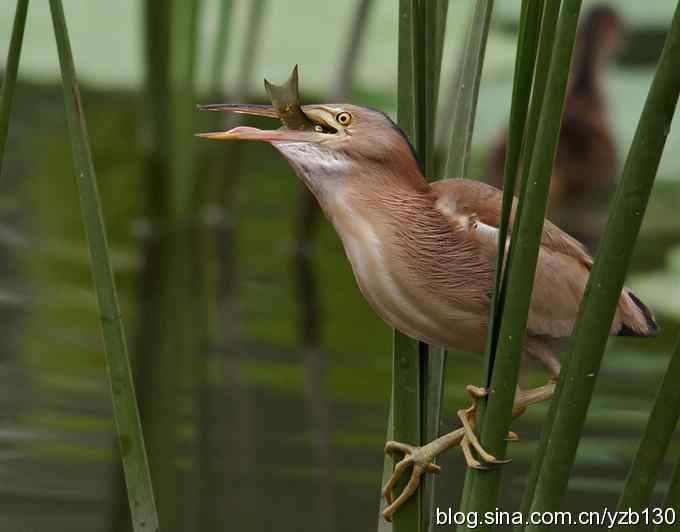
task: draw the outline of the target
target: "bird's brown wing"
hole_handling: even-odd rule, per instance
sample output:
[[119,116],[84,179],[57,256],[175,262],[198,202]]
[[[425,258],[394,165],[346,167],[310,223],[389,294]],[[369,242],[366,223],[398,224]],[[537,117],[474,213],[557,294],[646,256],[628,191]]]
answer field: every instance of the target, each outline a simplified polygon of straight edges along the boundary
[[[550,222],[546,221],[544,226],[528,321],[528,334],[561,338],[571,333],[592,264],[592,259],[582,245]],[[501,191],[489,185],[476,181],[461,179],[449,179],[433,183],[432,188],[441,211],[461,230],[467,231],[469,238],[478,242],[480,251],[490,260],[495,261],[501,210]],[[515,199],[511,216],[511,227],[517,205]]]

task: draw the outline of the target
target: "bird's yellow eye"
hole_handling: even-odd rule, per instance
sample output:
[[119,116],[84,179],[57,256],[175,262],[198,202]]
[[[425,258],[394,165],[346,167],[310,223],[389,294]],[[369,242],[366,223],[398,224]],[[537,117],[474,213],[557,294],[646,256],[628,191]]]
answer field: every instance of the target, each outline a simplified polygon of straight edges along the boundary
[[347,126],[351,123],[352,117],[350,113],[346,112],[341,112],[336,116],[336,120],[339,124],[343,126]]

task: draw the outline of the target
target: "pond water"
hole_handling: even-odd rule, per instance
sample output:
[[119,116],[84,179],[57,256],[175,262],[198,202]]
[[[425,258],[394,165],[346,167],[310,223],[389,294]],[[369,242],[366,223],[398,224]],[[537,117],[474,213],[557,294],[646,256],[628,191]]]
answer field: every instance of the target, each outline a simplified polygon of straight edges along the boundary
[[[294,231],[301,189],[288,168],[266,145],[249,146],[237,154],[240,171],[229,210],[211,204],[176,229],[155,224],[146,205],[144,165],[137,127],[139,102],[129,95],[85,92],[85,101],[123,310],[135,361],[137,385],[164,530],[212,529],[346,531],[376,526],[390,375],[390,330],[375,317],[358,293],[337,239],[326,222],[321,224],[317,243],[310,252],[318,285],[318,344],[301,323],[306,303],[295,290]],[[2,347],[0,365],[2,396],[0,529],[4,530],[125,531],[127,521],[97,318],[58,89],[22,86],[18,92],[0,205]],[[609,345],[565,506],[593,509],[614,503],[665,366],[678,318],[661,314],[662,336],[653,340],[613,340]],[[669,196],[680,197],[678,186],[669,181],[656,190],[635,260],[640,287],[650,278],[644,271],[664,271],[664,257],[678,228],[668,222]],[[538,407],[515,424],[523,440],[510,449],[514,462],[507,466],[502,508],[515,508],[546,409]],[[449,360],[443,429],[456,425],[454,411],[466,402],[463,385],[479,381],[479,361],[472,357]],[[442,507],[457,503],[464,469],[459,451],[446,454],[436,493]],[[201,152],[208,160],[219,159],[223,147],[211,144]],[[220,166],[226,180],[236,176],[233,166]],[[674,441],[669,460],[678,455],[680,442]],[[662,491],[668,476],[666,467],[657,488]]]
[[[219,143],[197,143],[197,185],[201,208],[170,225],[164,211],[170,188],[145,148],[154,143],[142,125],[146,107],[138,91],[139,64],[125,64],[119,93],[108,88],[111,67],[96,90],[85,83],[84,101],[140,403],[163,530],[278,530],[336,532],[376,527],[391,374],[391,330],[374,315],[357,289],[339,241],[325,219],[318,225],[314,246],[300,250],[297,239],[306,222],[301,216],[302,188],[287,165],[265,144],[229,149]],[[61,89],[54,84],[18,86],[0,192],[0,366],[0,494],[0,531],[127,531],[129,520],[117,451],[98,320],[64,120]],[[680,274],[680,197],[678,133],[673,131],[637,246],[629,285],[657,311],[663,332],[655,339],[613,339],[609,343],[565,504],[566,509],[597,510],[615,504],[680,325],[678,278]],[[514,53],[507,29],[494,28],[480,99],[471,177],[485,176],[484,155],[507,115]],[[607,74],[611,121],[621,154],[629,145],[653,71],[648,66],[614,67]],[[501,508],[516,508],[547,408],[535,407],[513,425],[523,440],[509,448],[514,462],[505,467]],[[449,359],[441,431],[457,427],[456,410],[467,403],[464,384],[481,382],[479,358],[463,355]],[[393,65],[385,63],[373,82],[366,66],[353,102],[394,110],[394,93],[382,82],[393,79]],[[443,507],[458,505],[465,465],[457,449],[441,458],[443,472],[437,480],[437,503]],[[384,28],[394,28],[393,10],[382,1],[367,65],[395,44]],[[96,31],[82,20],[88,11],[68,13],[90,32],[77,45],[92,79],[99,75],[103,56],[84,44]],[[655,503],[660,502],[680,448],[676,435],[656,486]],[[29,46],[29,70],[45,72],[42,37]],[[656,4],[644,24],[662,24],[665,16]],[[203,118],[186,135],[187,143],[197,142],[191,133],[213,127]],[[513,11],[503,6],[499,17],[512,25]],[[317,73],[310,86],[322,91],[324,75]],[[541,385],[545,375],[531,371],[529,381]],[[41,6],[33,15],[43,27],[47,23]],[[128,1],[116,16],[134,11]],[[305,101],[323,100],[305,92]],[[119,52],[131,54],[132,41]]]

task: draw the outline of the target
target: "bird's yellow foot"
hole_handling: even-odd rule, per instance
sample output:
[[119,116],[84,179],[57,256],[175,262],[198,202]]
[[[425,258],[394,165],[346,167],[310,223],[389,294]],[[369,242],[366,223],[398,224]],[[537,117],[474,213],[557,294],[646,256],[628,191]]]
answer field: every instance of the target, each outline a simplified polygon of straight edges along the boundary
[[[474,433],[474,416],[476,409],[476,401],[489,393],[484,389],[469,385],[466,389],[473,400],[473,404],[467,409],[459,411],[458,415],[464,426],[421,447],[414,446],[394,441],[388,441],[385,446],[385,452],[393,455],[404,454],[403,458],[397,463],[391,476],[383,489],[383,495],[386,501],[387,505],[383,512],[383,517],[390,522],[393,515],[413,494],[420,484],[420,479],[424,473],[437,473],[442,469],[433,462],[437,456],[446,450],[457,445],[461,446],[468,466],[478,469],[492,469],[511,460],[499,460],[483,449]],[[407,485],[395,500],[393,493],[394,485],[409,468],[413,468]],[[519,441],[517,435],[513,432],[509,432],[507,437],[508,441]],[[473,448],[479,456],[480,460],[475,459],[472,453]]]
[[[383,495],[386,501],[387,505],[383,512],[383,517],[389,522],[395,511],[405,503],[417,489],[420,483],[420,477],[426,472],[437,473],[442,469],[432,462],[438,453],[432,446],[436,441],[422,447],[417,447],[394,441],[388,441],[385,446],[385,452],[394,455],[403,454],[404,456],[396,465],[390,478],[383,489]],[[393,496],[393,488],[399,479],[410,466],[412,470],[410,479],[401,494],[395,500]],[[463,435],[461,429],[459,429],[460,435],[459,440]]]
[[[484,388],[468,385],[466,390],[472,399],[473,403],[470,407],[458,411],[458,416],[463,426],[464,434],[465,434],[460,443],[468,467],[485,470],[494,468],[500,465],[510,462],[510,460],[499,460],[494,456],[486,451],[481,445],[474,431],[474,423],[478,400],[488,395],[488,391]],[[507,439],[513,441],[517,441],[517,435],[514,433],[509,433]],[[472,449],[476,451],[482,461],[478,460],[473,456]]]

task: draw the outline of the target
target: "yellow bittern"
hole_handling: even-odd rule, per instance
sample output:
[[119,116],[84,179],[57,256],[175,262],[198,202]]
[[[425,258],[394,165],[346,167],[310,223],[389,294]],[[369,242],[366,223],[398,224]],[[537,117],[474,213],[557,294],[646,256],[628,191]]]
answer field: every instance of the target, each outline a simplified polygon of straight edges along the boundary
[[[492,186],[465,179],[446,179],[429,184],[421,172],[414,151],[402,131],[384,113],[350,104],[298,105],[297,70],[286,84],[280,87],[265,83],[274,105],[219,104],[201,107],[206,110],[227,111],[280,119],[285,127],[274,131],[240,126],[225,132],[205,133],[200,137],[223,140],[266,141],[282,154],[313,194],[339,235],[361,292],[377,314],[392,327],[429,344],[478,353],[484,350],[496,256],[502,192]],[[557,353],[571,334],[593,261],[581,244],[547,220],[543,229],[523,353],[546,366],[551,380],[544,386],[530,390],[517,390],[512,415],[520,415],[528,406],[551,398],[560,369]],[[469,467],[487,468],[503,462],[483,450],[473,431],[474,400],[488,393],[483,389],[468,385],[473,407],[457,412],[463,427],[419,448],[400,442],[387,442],[386,453],[405,453],[383,491],[388,503],[383,515],[388,519],[417,488],[422,473],[439,471],[433,458],[449,448],[460,444]],[[652,313],[627,288],[623,288],[610,331],[611,335],[652,336],[658,330]],[[392,493],[396,480],[412,465],[411,479],[404,491],[394,500]]]

